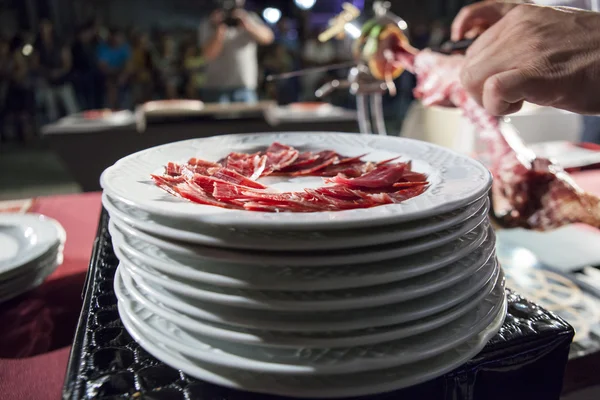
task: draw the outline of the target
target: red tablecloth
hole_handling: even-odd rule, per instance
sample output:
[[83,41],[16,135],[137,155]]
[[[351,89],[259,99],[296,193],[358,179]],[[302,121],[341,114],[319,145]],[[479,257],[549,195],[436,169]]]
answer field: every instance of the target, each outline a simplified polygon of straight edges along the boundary
[[35,290],[0,306],[0,399],[15,400],[39,400],[60,398],[69,352],[82,302],[81,295],[83,284],[91,253],[101,206],[99,193],[50,197],[37,199],[30,211],[44,214],[59,221],[68,233],[64,253],[64,262],[44,284]]

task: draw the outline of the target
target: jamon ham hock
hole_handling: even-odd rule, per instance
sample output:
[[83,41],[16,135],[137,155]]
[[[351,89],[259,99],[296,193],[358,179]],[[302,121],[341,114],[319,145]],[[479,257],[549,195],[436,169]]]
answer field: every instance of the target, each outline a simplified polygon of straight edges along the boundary
[[[399,162],[395,159],[385,160],[377,163],[361,161],[364,156],[346,157],[328,149],[318,152],[301,152],[294,148],[280,143],[274,143],[265,150],[254,154],[232,153],[216,163],[192,157],[186,164],[168,163],[163,175],[151,175],[156,185],[173,195],[201,204],[233,209],[268,212],[303,212],[336,211],[373,207],[381,205],[399,203],[423,193],[428,188],[427,176],[412,170],[411,161]],[[296,192],[276,192],[257,180],[267,176],[287,176],[291,177],[320,176],[324,178],[324,187]]]
[[417,76],[417,85],[414,91],[415,95],[426,106],[434,105],[455,106],[460,108],[464,114],[478,130],[477,156],[490,170],[494,176],[493,195],[495,212],[506,226],[542,230],[553,229],[567,224],[581,222],[600,228],[600,198],[586,193],[573,182],[563,168],[549,160],[536,157],[524,144],[512,126],[491,115],[470,97],[460,83],[459,75],[464,58],[460,55],[445,55],[426,50],[417,52],[405,44],[399,44],[387,50],[387,61],[400,65]]

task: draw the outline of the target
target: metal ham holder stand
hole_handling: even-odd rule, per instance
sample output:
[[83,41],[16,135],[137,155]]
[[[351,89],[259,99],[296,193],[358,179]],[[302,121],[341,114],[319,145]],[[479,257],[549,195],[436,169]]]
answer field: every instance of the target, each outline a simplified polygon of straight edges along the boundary
[[335,89],[349,87],[350,93],[356,96],[357,116],[360,132],[364,134],[369,134],[374,133],[382,135],[387,135],[383,111],[382,96],[387,89],[386,85],[372,76],[367,66],[363,64],[351,68],[349,72],[347,80],[345,81],[334,80],[324,85],[315,92],[316,97],[320,98],[330,93]]
[[[344,81],[334,80],[324,85],[315,92],[316,97],[320,98],[330,93],[336,89],[349,87],[350,93],[356,97],[357,114],[359,129],[362,134],[372,134],[387,135],[383,109],[383,95],[388,89],[386,84],[373,76],[364,61],[359,61],[359,64],[350,69],[347,79]],[[399,26],[402,30],[406,29],[407,25],[405,21],[390,11],[390,2],[382,2],[376,1],[373,6],[375,16],[374,20],[379,23],[384,24],[394,24]]]
[[[336,64],[322,67],[310,68],[285,74],[268,76],[266,80],[270,81],[289,78],[314,72],[332,70],[351,67],[346,80],[332,80],[315,91],[315,97],[322,98],[335,90],[349,88],[350,93],[356,97],[357,116],[360,133],[365,134],[372,134],[387,135],[383,109],[383,95],[388,89],[386,84],[372,75],[367,64],[362,59],[355,62]],[[319,35],[319,40],[326,41],[344,32],[349,24],[360,15],[359,9],[345,3],[343,12],[331,21],[331,28]],[[407,26],[406,21],[389,11],[390,2],[375,1],[373,8],[375,16],[374,20],[382,24],[397,24],[401,30],[405,30]],[[355,31],[360,28],[353,25],[351,29]]]

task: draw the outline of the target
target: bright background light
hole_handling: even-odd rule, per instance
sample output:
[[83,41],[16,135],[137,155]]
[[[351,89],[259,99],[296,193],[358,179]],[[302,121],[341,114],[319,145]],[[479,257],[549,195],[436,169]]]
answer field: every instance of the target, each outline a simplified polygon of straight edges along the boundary
[[297,7],[304,10],[308,10],[312,8],[315,5],[316,1],[317,0],[294,0],[295,3]]
[[263,14],[262,12],[263,17],[268,23],[273,24],[277,23],[280,19],[282,15],[281,11],[276,8],[271,7],[264,9]]
[[351,23],[346,23],[344,27],[346,32],[354,39],[357,39],[361,34],[361,29],[359,28],[355,25]]
[[30,44],[25,44],[22,49],[22,54],[25,56],[29,56],[32,54],[33,50],[33,46]]

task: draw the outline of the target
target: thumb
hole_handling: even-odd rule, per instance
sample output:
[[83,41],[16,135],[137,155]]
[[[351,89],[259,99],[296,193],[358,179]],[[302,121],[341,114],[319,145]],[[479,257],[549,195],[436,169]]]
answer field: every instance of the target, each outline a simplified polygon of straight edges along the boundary
[[497,116],[510,114],[519,111],[524,101],[529,94],[528,91],[532,88],[533,77],[522,70],[516,69],[506,71],[490,76],[485,82],[483,88],[482,102],[485,109],[490,113]]

